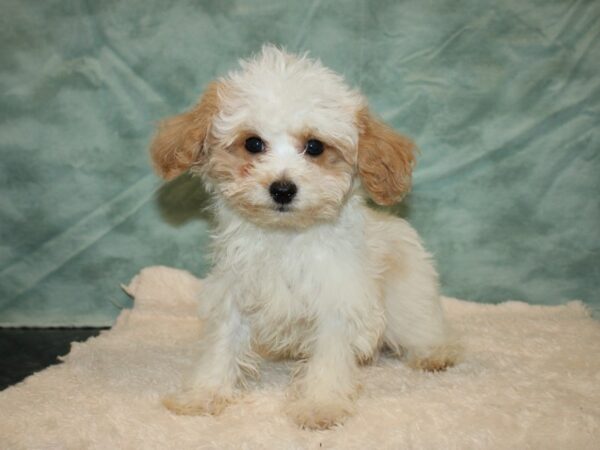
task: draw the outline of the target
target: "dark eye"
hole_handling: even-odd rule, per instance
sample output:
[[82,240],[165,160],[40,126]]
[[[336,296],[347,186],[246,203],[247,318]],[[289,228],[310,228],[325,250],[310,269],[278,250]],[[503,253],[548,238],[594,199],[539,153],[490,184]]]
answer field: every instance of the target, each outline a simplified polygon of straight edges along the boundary
[[263,151],[265,146],[263,140],[258,137],[254,136],[247,139],[246,139],[245,143],[245,147],[248,152],[253,153],[259,153]]
[[317,156],[324,152],[324,144],[320,141],[316,139],[311,139],[307,141],[305,149],[306,153],[307,153],[311,156]]

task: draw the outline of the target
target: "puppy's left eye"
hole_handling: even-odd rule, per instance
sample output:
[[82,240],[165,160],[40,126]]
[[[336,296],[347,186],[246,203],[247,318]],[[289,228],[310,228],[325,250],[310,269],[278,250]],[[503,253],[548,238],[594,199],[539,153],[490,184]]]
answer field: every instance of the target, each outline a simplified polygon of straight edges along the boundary
[[323,153],[324,149],[324,144],[320,141],[316,139],[311,139],[307,141],[305,148],[306,153],[310,155],[311,156],[317,156]]

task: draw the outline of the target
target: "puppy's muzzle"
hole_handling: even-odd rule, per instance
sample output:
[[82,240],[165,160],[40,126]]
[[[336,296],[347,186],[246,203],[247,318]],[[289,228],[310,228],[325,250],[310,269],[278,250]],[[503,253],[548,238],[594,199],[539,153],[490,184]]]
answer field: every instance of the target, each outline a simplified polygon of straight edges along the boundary
[[280,205],[286,205],[292,202],[298,190],[296,184],[290,181],[284,180],[274,182],[270,185],[269,190],[271,196],[276,203]]

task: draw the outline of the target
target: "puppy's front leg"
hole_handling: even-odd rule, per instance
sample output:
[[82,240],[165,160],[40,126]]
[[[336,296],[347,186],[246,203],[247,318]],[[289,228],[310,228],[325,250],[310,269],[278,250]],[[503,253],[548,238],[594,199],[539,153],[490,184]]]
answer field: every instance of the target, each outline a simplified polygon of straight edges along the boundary
[[164,397],[163,404],[174,413],[188,415],[219,414],[233,398],[237,386],[241,380],[244,372],[257,373],[254,364],[256,355],[250,350],[250,336],[249,327],[240,314],[235,301],[235,285],[215,276],[206,279],[200,300],[200,315],[204,322],[204,330],[199,344],[200,356],[193,372],[187,379],[182,390]]
[[321,317],[317,326],[317,332],[311,355],[308,360],[303,362],[294,378],[291,393],[291,400],[287,409],[288,413],[297,424],[303,427],[317,429],[324,429],[340,423],[354,411],[354,402],[358,391],[357,374],[357,364],[350,338],[350,328],[346,320],[339,316],[332,315],[328,317]]

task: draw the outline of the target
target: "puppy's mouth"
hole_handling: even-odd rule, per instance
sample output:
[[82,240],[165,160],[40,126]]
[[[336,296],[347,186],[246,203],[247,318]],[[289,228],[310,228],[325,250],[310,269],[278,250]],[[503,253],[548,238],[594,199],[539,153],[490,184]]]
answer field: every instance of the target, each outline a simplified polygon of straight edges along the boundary
[[292,211],[292,207],[289,205],[277,205],[273,208],[278,212],[282,213],[286,213]]

